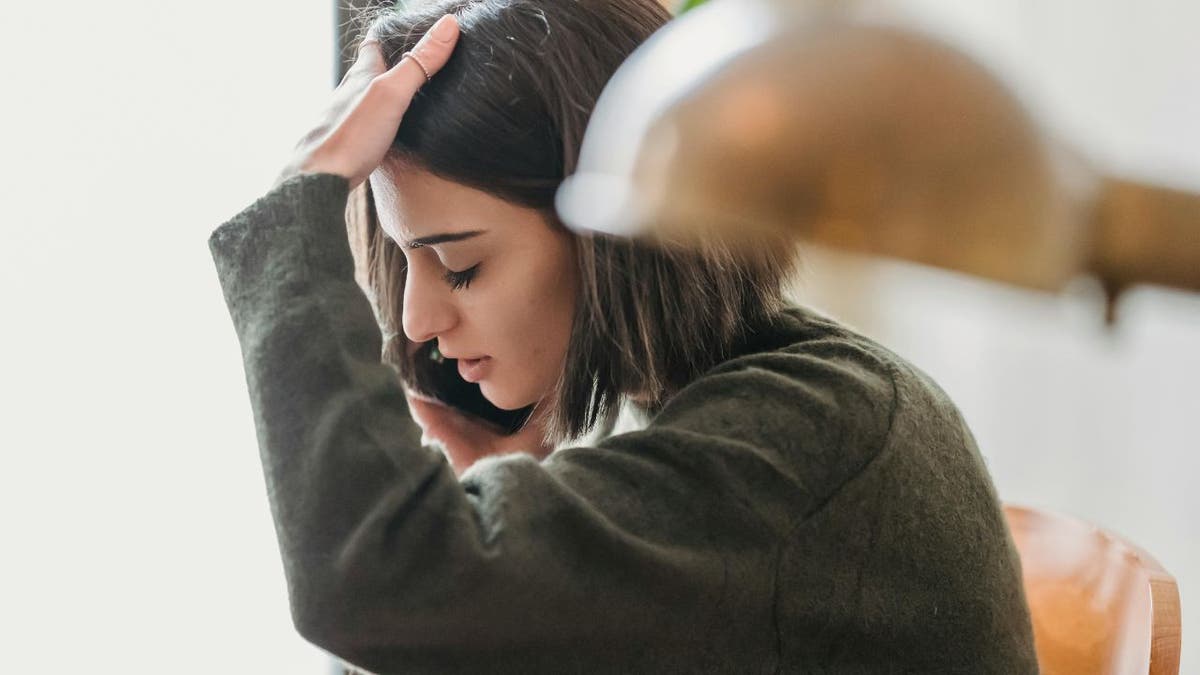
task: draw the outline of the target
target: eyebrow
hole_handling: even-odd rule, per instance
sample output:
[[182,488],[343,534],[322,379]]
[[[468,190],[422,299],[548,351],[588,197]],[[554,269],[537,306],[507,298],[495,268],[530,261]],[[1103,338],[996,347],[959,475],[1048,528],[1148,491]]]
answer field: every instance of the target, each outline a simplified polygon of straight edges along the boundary
[[416,249],[426,246],[465,240],[481,235],[485,231],[477,230],[457,233],[446,233],[417,238],[403,243],[403,247],[411,249]]

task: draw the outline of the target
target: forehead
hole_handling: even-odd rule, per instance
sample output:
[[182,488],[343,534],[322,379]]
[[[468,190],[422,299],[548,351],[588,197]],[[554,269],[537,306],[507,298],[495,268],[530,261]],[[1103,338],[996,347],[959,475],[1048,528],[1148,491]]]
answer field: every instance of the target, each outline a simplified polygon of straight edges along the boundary
[[398,243],[435,235],[482,230],[516,233],[533,223],[544,224],[544,219],[538,211],[513,204],[481,190],[445,179],[411,165],[388,162],[371,174],[370,179],[380,226]]

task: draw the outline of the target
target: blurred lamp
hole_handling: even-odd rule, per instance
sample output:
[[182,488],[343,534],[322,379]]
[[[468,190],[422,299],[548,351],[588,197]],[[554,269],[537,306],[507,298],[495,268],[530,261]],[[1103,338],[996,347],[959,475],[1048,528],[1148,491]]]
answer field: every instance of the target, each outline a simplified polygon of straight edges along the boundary
[[784,0],[714,0],[669,22],[626,61],[603,92],[589,124],[576,171],[559,189],[556,205],[565,223],[576,229],[628,236],[748,238],[773,230],[860,252],[896,257],[1036,289],[1055,290],[1080,273],[1097,274],[1113,296],[1131,283],[1148,282],[1200,290],[1200,196],[1107,177],[1046,137],[1010,90],[969,57],[910,27],[903,18],[867,3]]

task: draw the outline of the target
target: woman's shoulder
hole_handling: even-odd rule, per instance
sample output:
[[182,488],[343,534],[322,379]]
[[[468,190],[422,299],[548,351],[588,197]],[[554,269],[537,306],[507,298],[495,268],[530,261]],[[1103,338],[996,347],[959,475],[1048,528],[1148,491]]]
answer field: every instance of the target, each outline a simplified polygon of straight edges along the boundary
[[894,431],[916,419],[931,427],[961,429],[961,419],[955,407],[933,381],[894,352],[839,321],[806,307],[790,306],[778,315],[772,325],[754,332],[739,344],[733,355],[677,393],[650,422],[649,429],[682,431],[681,437],[704,439],[711,448],[723,443],[767,457],[780,469],[823,491],[833,490],[865,469],[886,448],[896,445]]
[[776,316],[771,325],[756,330],[737,345],[732,355],[673,395],[634,440],[704,451],[687,453],[696,461],[721,462],[731,476],[753,465],[761,483],[764,464],[769,473],[784,477],[790,486],[804,485],[814,499],[822,499],[863,468],[887,443],[897,399],[894,381],[898,374],[887,353],[842,325],[805,308],[793,307]]
[[[893,412],[900,406],[929,405],[937,407],[954,406],[933,379],[906,359],[874,339],[841,321],[810,307],[792,304],[777,313],[770,324],[751,331],[735,345],[730,357],[704,375],[710,377],[735,372],[751,373],[760,379],[787,378],[833,396],[839,391],[855,391],[862,399],[859,403],[868,404],[878,412]],[[843,400],[847,405],[855,401]]]
[[745,409],[755,404],[768,407],[785,418],[821,410],[827,423],[834,418],[854,417],[856,425],[867,421],[864,416],[883,422],[897,404],[897,379],[909,377],[909,368],[903,359],[878,343],[836,320],[805,306],[791,305],[774,315],[770,323],[747,332],[734,346],[729,357],[697,379],[669,401],[663,412],[672,407],[689,407],[712,398],[711,403]]

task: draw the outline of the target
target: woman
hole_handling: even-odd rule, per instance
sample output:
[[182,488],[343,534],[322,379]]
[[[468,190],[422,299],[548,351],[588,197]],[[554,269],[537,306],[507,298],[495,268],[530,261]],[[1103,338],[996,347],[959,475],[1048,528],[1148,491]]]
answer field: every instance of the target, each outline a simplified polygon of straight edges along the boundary
[[[669,18],[653,0],[446,0],[376,18],[323,123],[305,137],[274,189],[215,231],[209,242],[242,349],[295,623],[302,635],[348,662],[375,672],[660,673],[829,672],[1037,672],[1016,555],[982,459],[959,413],[935,383],[888,350],[828,319],[780,300],[789,256],[724,250],[682,251],[566,232],[550,209],[554,189],[572,170],[587,117],[603,83],[632,49]],[[365,223],[370,304],[356,283],[344,216],[350,194],[369,187]],[[646,413],[645,428],[572,445],[588,431],[604,430],[622,400]],[[425,447],[408,405],[447,454]]]

